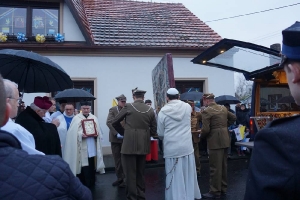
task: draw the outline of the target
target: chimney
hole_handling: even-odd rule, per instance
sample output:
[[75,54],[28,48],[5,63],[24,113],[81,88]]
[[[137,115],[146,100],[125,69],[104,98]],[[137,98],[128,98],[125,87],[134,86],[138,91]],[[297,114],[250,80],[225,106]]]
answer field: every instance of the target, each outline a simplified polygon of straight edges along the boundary
[[[271,55],[270,56],[270,66],[276,64],[280,62],[278,59],[278,57]],[[270,45],[270,48],[276,50],[280,52],[281,50],[281,45],[280,43],[277,43]]]

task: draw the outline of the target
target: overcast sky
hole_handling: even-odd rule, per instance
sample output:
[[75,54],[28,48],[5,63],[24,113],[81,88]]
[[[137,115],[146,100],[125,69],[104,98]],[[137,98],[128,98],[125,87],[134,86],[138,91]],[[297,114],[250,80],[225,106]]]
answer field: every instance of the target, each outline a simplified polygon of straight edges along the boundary
[[[153,0],[151,2],[174,3],[181,3],[200,19],[208,25],[223,38],[235,39],[250,42],[269,47],[272,44],[277,43],[281,43],[282,40],[281,31],[291,25],[296,21],[300,21],[300,4],[294,6],[266,12],[247,16],[213,22],[206,22],[213,20],[245,14],[251,13],[298,3],[300,3],[300,0],[253,0],[249,1],[243,0]],[[152,0],[142,0],[145,1],[150,1]]]

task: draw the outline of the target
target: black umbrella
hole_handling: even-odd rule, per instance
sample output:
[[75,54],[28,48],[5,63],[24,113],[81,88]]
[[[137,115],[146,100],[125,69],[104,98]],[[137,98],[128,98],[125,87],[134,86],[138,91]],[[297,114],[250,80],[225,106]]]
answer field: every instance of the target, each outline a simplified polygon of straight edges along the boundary
[[180,94],[180,100],[189,100],[200,101],[201,97],[202,99],[203,93],[201,92],[197,92],[193,91],[191,92],[187,92]]
[[55,97],[54,97],[56,101],[65,100],[69,101],[70,102],[78,102],[84,100],[91,101],[96,99],[92,94],[82,89],[78,89],[72,88],[74,89],[67,89],[55,95]]
[[293,97],[294,96],[285,96],[277,100],[277,103],[295,103],[295,101]]
[[229,104],[236,104],[241,102],[235,97],[230,95],[222,95],[215,98],[216,103],[223,105],[228,103]]
[[57,64],[52,61],[48,58],[32,52],[21,50],[4,49],[0,51],[0,72],[3,77],[12,81],[16,82],[20,91],[28,93],[43,92],[50,92],[61,91],[65,89],[73,87],[73,83],[68,74]]

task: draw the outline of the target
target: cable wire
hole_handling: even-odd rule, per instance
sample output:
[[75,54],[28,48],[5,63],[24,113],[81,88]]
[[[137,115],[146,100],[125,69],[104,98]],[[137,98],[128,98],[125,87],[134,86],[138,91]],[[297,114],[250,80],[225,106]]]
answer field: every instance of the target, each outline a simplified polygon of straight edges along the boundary
[[214,20],[206,21],[204,22],[206,23],[218,21],[229,19],[240,17],[245,16],[256,14],[257,14],[270,11],[281,9],[283,8],[295,6],[300,4],[300,3],[296,3],[294,4],[288,5],[275,8],[265,10],[261,11],[254,12],[245,14],[238,15],[230,17],[223,18]]

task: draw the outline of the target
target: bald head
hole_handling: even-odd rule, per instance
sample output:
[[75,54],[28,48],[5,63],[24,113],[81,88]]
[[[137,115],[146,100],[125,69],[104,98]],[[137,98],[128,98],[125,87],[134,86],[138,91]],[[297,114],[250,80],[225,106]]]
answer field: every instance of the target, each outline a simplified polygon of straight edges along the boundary
[[4,84],[2,76],[0,74],[0,127],[1,127],[6,124],[7,121],[9,116],[9,104],[6,103],[6,93]]
[[10,118],[13,118],[17,116],[19,104],[19,96],[18,85],[16,83],[11,81],[7,79],[4,79],[4,83],[6,96],[9,104],[10,104],[11,108],[10,114]]

